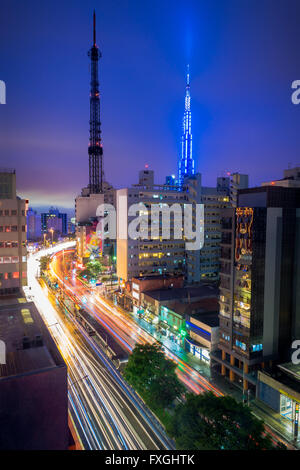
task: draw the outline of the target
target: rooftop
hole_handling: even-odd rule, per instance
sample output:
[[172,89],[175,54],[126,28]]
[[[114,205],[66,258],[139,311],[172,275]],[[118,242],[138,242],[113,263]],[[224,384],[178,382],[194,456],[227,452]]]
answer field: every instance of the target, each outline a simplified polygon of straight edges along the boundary
[[167,308],[181,315],[188,315],[193,316],[194,319],[198,315],[202,315],[208,312],[215,312],[218,316],[218,309],[219,305],[217,296],[212,298],[204,298],[196,302],[191,303],[185,302],[175,301],[171,303],[168,303]]
[[150,280],[160,280],[164,279],[183,278],[183,275],[176,275],[178,276],[171,274],[163,274],[159,275],[153,274],[155,275],[149,275],[138,277],[132,278],[132,282],[136,282]]
[[190,321],[193,322],[193,320],[196,320],[205,324],[212,328],[220,326],[219,325],[219,312],[217,311],[210,311],[212,312],[201,313],[201,312],[194,314],[193,313],[190,317]]
[[6,353],[6,364],[0,364],[0,380],[6,377],[22,374],[33,373],[42,370],[65,365],[63,360],[43,321],[38,312],[33,302],[27,302],[23,296],[4,299],[0,300],[0,339],[5,343]]
[[171,288],[154,290],[144,293],[144,297],[154,300],[160,301],[183,300],[192,300],[196,301],[196,299],[202,300],[200,298],[216,297],[217,299],[218,293],[218,289],[214,286],[205,284],[197,287]]

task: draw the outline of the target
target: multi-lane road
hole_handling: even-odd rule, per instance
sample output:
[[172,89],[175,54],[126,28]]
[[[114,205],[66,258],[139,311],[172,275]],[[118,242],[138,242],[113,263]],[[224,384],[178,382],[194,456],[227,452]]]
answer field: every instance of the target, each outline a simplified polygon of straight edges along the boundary
[[[63,262],[68,259],[72,251],[58,252],[51,262],[51,271],[63,288],[64,293],[80,304],[84,301],[84,307],[119,343],[126,351],[131,352],[136,343],[146,344],[156,342],[155,338],[137,324],[133,316],[109,302],[99,294],[96,290],[92,290],[85,286],[74,276],[70,275],[66,276],[66,269]],[[222,396],[223,393],[192,367],[171,351],[164,347],[165,354],[178,365],[176,371],[179,378],[187,388],[197,394],[207,391],[211,391],[217,396]],[[294,448],[287,441],[276,434],[269,426],[265,426],[274,444],[280,442],[284,444],[289,448]]]
[[[30,293],[54,338],[68,366],[69,374],[69,393],[70,415],[83,449],[172,449],[173,445],[156,419],[150,411],[122,377],[100,347],[92,340],[84,329],[74,319],[70,320],[67,315],[63,316],[45,285],[43,289],[36,279],[40,257],[45,254],[54,254],[50,266],[51,272],[58,282],[65,298],[69,298],[80,305],[84,305],[85,310],[98,321],[101,326],[113,337],[125,351],[131,352],[136,343],[152,343],[156,340],[138,325],[132,316],[106,300],[95,291],[84,286],[66,267],[67,262],[73,251],[73,247],[71,243],[32,255],[28,261],[28,276]],[[219,396],[224,394],[207,380],[203,376],[170,350],[164,348],[167,356],[177,364],[177,375],[187,388],[198,394],[209,390]],[[274,443],[279,441],[287,444],[268,427],[266,428]]]
[[[120,346],[129,352],[131,352],[136,343],[144,344],[148,343],[152,343],[156,341],[149,333],[144,330],[137,324],[132,316],[116,306],[112,304],[98,294],[96,290],[92,290],[81,283],[77,278],[66,271],[63,262],[68,260],[72,250],[61,251],[54,256],[51,263],[51,274],[56,277],[61,286],[63,286],[65,294],[69,296],[80,304],[84,301],[84,307],[107,331],[111,335],[119,342]],[[177,374],[180,379],[188,389],[196,393],[200,393],[204,391],[211,391],[220,397],[223,393],[219,390],[195,370],[171,351],[164,347],[167,356],[177,364]]]
[[[37,279],[39,260],[42,255],[54,253],[55,248],[51,250],[43,250],[28,258],[28,285],[27,294],[35,303],[58,346],[68,367],[69,410],[73,425],[82,448],[87,449],[139,450],[148,449],[155,450],[172,449],[173,445],[154,416],[137,395],[125,381],[98,345],[89,336],[81,326],[61,313],[54,298],[45,286],[40,285]],[[63,248],[68,249],[71,244],[66,244]]]

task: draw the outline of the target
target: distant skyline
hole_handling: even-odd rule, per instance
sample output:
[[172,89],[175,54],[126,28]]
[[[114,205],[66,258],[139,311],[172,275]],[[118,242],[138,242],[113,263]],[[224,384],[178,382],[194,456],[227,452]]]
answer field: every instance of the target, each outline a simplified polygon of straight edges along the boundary
[[0,22],[0,79],[6,82],[8,104],[0,105],[0,146],[1,166],[16,168],[18,195],[28,198],[32,207],[74,208],[74,198],[88,182],[89,94],[89,60],[87,52],[92,42],[92,14],[95,7],[97,15],[97,43],[103,55],[99,66],[101,102],[101,115],[105,178],[116,187],[124,187],[137,182],[138,172],[147,164],[154,170],[157,182],[163,182],[166,175],[177,174],[184,103],[186,65],[190,65],[193,131],[193,153],[197,171],[202,174],[203,185],[214,186],[217,176],[236,171],[249,174],[251,187],[265,181],[281,178],[285,167],[300,165],[300,107],[291,103],[291,82],[300,78],[300,58],[297,46],[300,39],[300,2],[296,0],[257,0],[163,1],[115,1],[105,2],[82,0],[42,2],[35,0],[2,0]]

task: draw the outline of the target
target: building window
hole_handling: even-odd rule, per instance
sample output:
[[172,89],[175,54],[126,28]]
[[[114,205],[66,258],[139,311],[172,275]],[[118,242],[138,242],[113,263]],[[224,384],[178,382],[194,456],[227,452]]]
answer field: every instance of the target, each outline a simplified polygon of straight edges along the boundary
[[235,341],[236,346],[244,351],[246,351],[246,344],[242,342],[241,342],[238,340]]

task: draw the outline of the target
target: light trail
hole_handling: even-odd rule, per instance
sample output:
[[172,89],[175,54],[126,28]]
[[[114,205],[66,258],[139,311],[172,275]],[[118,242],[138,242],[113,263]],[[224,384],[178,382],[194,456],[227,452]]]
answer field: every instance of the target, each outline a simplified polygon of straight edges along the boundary
[[[156,339],[140,327],[131,316],[115,306],[110,305],[107,301],[97,294],[91,294],[89,289],[72,276],[71,282],[62,280],[59,265],[59,261],[62,253],[58,253],[54,262],[51,266],[51,272],[65,288],[69,295],[80,304],[83,296],[85,296],[87,301],[84,306],[116,339],[122,345],[130,352],[136,343],[141,343],[143,344],[156,342]],[[163,346],[166,356],[176,363],[177,367],[176,371],[179,378],[185,386],[196,394],[202,393],[206,391],[211,391],[217,396],[225,396],[222,392],[215,387],[198,372],[181,359],[174,353]],[[278,441],[284,443],[288,448],[292,448],[289,443],[283,440],[278,436],[266,425],[266,429],[275,445]]]
[[[155,418],[135,393],[128,385],[98,345],[89,337],[87,332],[77,323],[69,320],[59,312],[55,302],[55,297],[49,293],[46,286],[42,287],[36,279],[40,257],[62,249],[61,247],[56,247],[33,254],[28,260],[28,283],[27,296],[32,297],[40,313],[56,343],[68,367],[68,380],[69,410],[78,435],[85,449],[137,450],[150,449],[156,450],[173,448],[173,444],[167,437]],[[67,250],[72,246],[72,242],[62,246]]]
[[[136,343],[145,344],[149,343],[152,344],[156,342],[156,339],[144,330],[139,327],[131,316],[127,315],[122,311],[116,307],[111,305],[105,300],[97,294],[92,293],[79,281],[68,276],[68,280],[63,280],[60,265],[62,261],[62,253],[57,253],[51,264],[51,274],[56,277],[60,284],[64,284],[64,289],[77,303],[82,304],[82,297],[85,297],[87,301],[84,305],[85,310],[95,317],[99,322],[119,343],[124,348],[129,352],[131,352]],[[194,369],[172,352],[163,346],[166,356],[178,365],[176,371],[179,378],[187,388],[197,394],[207,391],[211,391],[218,396],[223,396],[223,393],[214,386]]]

